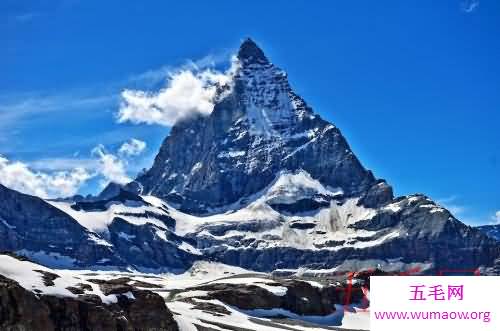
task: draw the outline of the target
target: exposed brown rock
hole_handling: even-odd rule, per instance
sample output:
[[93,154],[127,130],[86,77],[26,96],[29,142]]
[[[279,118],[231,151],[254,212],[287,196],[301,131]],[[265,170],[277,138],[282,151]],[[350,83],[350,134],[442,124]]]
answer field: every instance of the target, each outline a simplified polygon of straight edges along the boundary
[[55,285],[54,280],[60,277],[59,275],[50,272],[39,270],[34,270],[34,271],[39,273],[42,274],[42,279],[43,281],[45,286],[53,286]]
[[[164,301],[158,294],[149,291],[127,288],[135,298],[130,298],[123,295],[117,295],[117,303],[109,304],[103,304],[100,298],[95,295],[82,295],[75,298],[42,295],[38,296],[34,293],[22,288],[18,283],[0,275],[0,331],[29,331],[33,330],[40,331],[89,331],[177,331],[178,327]],[[117,293],[124,290],[124,284],[104,284],[105,288],[109,288],[109,292]]]

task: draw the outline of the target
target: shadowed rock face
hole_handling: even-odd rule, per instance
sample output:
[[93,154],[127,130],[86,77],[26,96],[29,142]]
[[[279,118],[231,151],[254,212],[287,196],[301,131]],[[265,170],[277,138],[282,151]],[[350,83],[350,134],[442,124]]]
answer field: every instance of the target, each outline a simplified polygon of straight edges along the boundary
[[[245,246],[241,238],[235,250],[226,247],[232,243],[225,242],[225,246],[215,240],[211,243],[206,236],[202,245],[213,248],[206,253],[214,260],[259,271],[272,271],[276,269],[284,269],[306,267],[313,269],[326,269],[338,266],[347,261],[386,261],[390,260],[409,265],[416,262],[433,265],[425,272],[431,274],[446,270],[473,270],[481,266],[493,266],[500,255],[500,246],[497,241],[486,236],[477,229],[465,225],[456,219],[446,210],[436,205],[430,199],[421,195],[393,200],[400,206],[400,210],[381,209],[372,217],[348,226],[353,230],[377,231],[376,236],[365,238],[358,238],[359,242],[376,240],[390,234],[395,237],[372,246],[343,248],[345,241],[330,241],[327,246],[340,249],[332,251],[318,245],[316,250],[287,247],[272,247],[255,250],[264,240],[258,239]],[[305,228],[309,236],[317,235],[311,223],[294,222],[289,226],[298,229]],[[224,228],[225,233],[236,229],[236,225]],[[360,267],[353,263],[350,271],[355,271]],[[371,262],[371,267],[377,266],[378,262]],[[211,231],[209,227],[203,229]]]
[[[378,232],[368,238],[355,238],[349,242],[343,239],[326,241],[312,247],[303,248],[280,243],[284,238],[276,234],[265,237],[246,236],[246,232],[256,233],[281,226],[275,219],[213,225],[203,227],[214,236],[200,236],[196,233],[188,234],[204,251],[204,255],[215,260],[256,270],[269,271],[279,268],[298,268],[304,266],[315,268],[332,268],[346,261],[397,260],[403,264],[420,263],[433,265],[435,269],[464,267],[473,268],[483,265],[491,266],[499,255],[499,244],[462,223],[424,196],[403,197],[394,200],[392,188],[384,180],[378,179],[361,165],[338,128],[319,117],[291,88],[285,72],[273,65],[256,44],[248,38],[241,46],[237,56],[238,64],[230,83],[216,99],[213,112],[208,116],[196,116],[176,124],[164,141],[151,169],[142,175],[131,186],[142,187],[143,193],[155,195],[172,203],[181,210],[193,214],[215,213],[243,205],[255,194],[266,188],[284,171],[304,171],[324,186],[339,189],[343,193],[335,198],[340,205],[348,198],[356,198],[358,206],[377,210],[375,215],[350,226],[344,230],[364,230]],[[269,207],[281,214],[290,216],[313,212],[322,208],[329,208],[332,198],[317,195],[295,199],[294,203],[268,202]],[[299,231],[296,236],[320,236],[328,233],[309,222],[295,222],[288,228]],[[383,207],[403,201],[398,211],[387,210]],[[233,237],[222,239],[219,235],[234,232]],[[376,244],[351,244],[370,240]]]
[[135,299],[131,299],[120,294],[117,303],[107,305],[102,303],[98,296],[81,296],[77,298],[58,297],[45,295],[38,296],[31,292],[24,289],[16,282],[0,275],[0,329],[8,331],[27,330],[47,331],[66,330],[104,330],[108,331],[139,330],[177,331],[178,327],[163,300],[159,295],[149,291],[139,290],[118,284],[104,284],[109,293],[119,294],[131,291]]
[[[371,172],[364,169],[337,128],[313,113],[312,109],[291,89],[285,73],[268,61],[260,48],[252,40],[247,40],[242,45],[238,54],[239,66],[232,79],[232,87],[229,93],[218,98],[213,111],[208,117],[198,116],[176,124],[163,143],[151,169],[136,180],[143,186],[143,192],[155,195],[180,204],[182,210],[197,213],[204,213],[210,208],[221,207],[258,191],[268,185],[281,170],[294,170],[303,169],[326,185],[341,188],[346,196],[359,195],[377,183]],[[392,199],[392,191],[386,190],[391,193],[382,197],[380,203]]]
[[278,286],[281,288],[286,288],[286,292],[278,295],[267,289],[251,284],[237,284],[223,283],[223,279],[218,283],[205,285],[193,288],[195,290],[200,290],[207,293],[199,298],[206,299],[215,299],[240,309],[246,310],[263,309],[267,310],[279,308],[300,315],[306,315],[323,316],[331,314],[335,311],[335,305],[353,304],[368,304],[361,287],[370,283],[365,279],[357,283],[349,285],[345,281],[337,286],[330,286],[316,287],[305,281],[292,279],[274,279],[275,283],[267,284],[268,287]]
[[478,226],[477,229],[484,233],[491,238],[500,241],[500,224],[496,224],[498,225],[492,225]]
[[91,239],[91,233],[68,215],[39,198],[23,194],[7,188],[0,184],[0,251],[12,251],[39,252],[57,254],[61,257],[65,257],[77,265],[93,265],[98,261],[105,258],[116,265],[124,265],[123,261],[116,257],[109,247],[98,245]]
[[[167,215],[145,211],[140,214],[122,215],[145,219],[153,218],[163,222],[165,228],[149,223],[138,225],[129,223],[116,216],[109,225],[109,232],[102,234],[92,233],[67,214],[41,199],[14,191],[0,185],[0,251],[16,252],[42,264],[54,267],[77,268],[106,266],[123,267],[130,266],[141,268],[183,270],[189,268],[195,257],[177,247],[184,241],[170,230],[175,226],[175,221]],[[93,201],[77,202],[72,205],[73,210],[86,211],[106,211],[111,203],[118,204],[131,202],[140,206],[149,206],[142,198],[132,193],[120,190],[118,196],[102,201]],[[121,237],[124,233],[128,233],[127,239]]]

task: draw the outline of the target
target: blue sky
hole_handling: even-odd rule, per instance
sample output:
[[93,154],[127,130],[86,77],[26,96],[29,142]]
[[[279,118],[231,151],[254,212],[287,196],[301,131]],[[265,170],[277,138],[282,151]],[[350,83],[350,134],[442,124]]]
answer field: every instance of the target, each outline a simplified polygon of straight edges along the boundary
[[[364,165],[393,185],[398,195],[422,192],[445,204],[466,222],[472,224],[493,222],[495,213],[500,210],[500,64],[500,2],[492,0],[470,1],[332,1],[313,4],[309,1],[254,1],[250,2],[220,1],[96,1],[59,0],[51,1],[6,1],[0,3],[0,153],[8,165],[18,162],[32,172],[50,175],[55,171],[71,171],[72,167],[94,164],[107,154],[132,177],[143,167],[148,167],[169,130],[168,126],[116,122],[123,89],[156,90],[166,84],[167,73],[198,64],[211,63],[221,70],[229,65],[228,60],[243,38],[249,36],[258,42],[272,61],[287,71],[293,87],[316,111],[339,127]],[[131,138],[146,142],[146,148],[132,155],[117,152]],[[96,192],[103,183],[103,176],[82,180],[80,193]],[[55,182],[52,177],[37,178],[46,184]]]

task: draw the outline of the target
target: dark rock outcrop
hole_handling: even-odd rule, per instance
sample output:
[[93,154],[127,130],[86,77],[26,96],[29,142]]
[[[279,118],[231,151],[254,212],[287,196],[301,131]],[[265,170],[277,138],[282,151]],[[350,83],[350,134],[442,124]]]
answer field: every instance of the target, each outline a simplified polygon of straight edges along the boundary
[[491,238],[500,241],[500,224],[496,224],[498,225],[487,225],[479,226],[476,228]]
[[[119,217],[114,218],[106,233],[98,234],[89,231],[69,215],[41,199],[14,191],[0,185],[0,251],[16,252],[44,265],[51,267],[78,268],[88,267],[111,266],[122,268],[128,266],[161,270],[184,270],[190,267],[195,259],[195,255],[178,248],[184,242],[197,246],[193,240],[177,236],[173,231],[176,222],[162,208],[156,213],[149,211],[143,211],[139,214],[131,214],[123,213],[122,217],[129,216],[146,220],[141,224],[132,224]],[[83,211],[106,211],[111,204],[126,204],[141,207],[150,205],[139,196],[121,189],[117,196],[103,201],[85,201],[72,203],[72,209]],[[150,218],[162,226],[147,222]]]
[[75,267],[79,265],[86,266],[95,265],[99,260],[107,259],[111,265],[126,265],[109,247],[100,245],[93,240],[93,235],[70,216],[41,199],[9,189],[0,184],[0,250],[18,252],[23,255],[40,254],[52,259],[52,263],[67,267],[72,265]]
[[197,257],[194,255],[178,248],[185,241],[195,246],[197,244],[192,240],[180,237],[167,228],[161,228],[156,225],[148,223],[143,225],[134,225],[116,216],[109,227],[109,231],[110,235],[109,240],[113,245],[115,250],[127,261],[129,265],[139,268],[180,270],[179,271],[188,269]]
[[193,288],[199,290],[206,291],[207,295],[203,299],[216,299],[227,304],[244,310],[263,309],[269,310],[276,308],[280,308],[299,315],[308,315],[323,316],[331,314],[335,311],[335,304],[341,305],[354,303],[363,304],[364,296],[361,288],[364,283],[339,284],[338,286],[332,286],[316,287],[305,281],[289,279],[275,279],[276,283],[266,284],[266,286],[278,286],[287,288],[286,292],[282,295],[277,295],[268,290],[257,285],[247,284],[233,284],[220,282],[216,284],[210,284]]
[[98,296],[81,296],[77,298],[59,297],[44,295],[38,295],[26,290],[14,281],[0,275],[0,329],[7,331],[30,330],[45,331],[114,331],[132,330],[157,331],[177,331],[178,327],[164,301],[159,295],[149,291],[139,290],[130,287],[124,292],[115,289],[109,292],[119,294],[130,291],[133,295],[133,299],[123,295],[119,295],[117,303],[109,304],[103,304]]

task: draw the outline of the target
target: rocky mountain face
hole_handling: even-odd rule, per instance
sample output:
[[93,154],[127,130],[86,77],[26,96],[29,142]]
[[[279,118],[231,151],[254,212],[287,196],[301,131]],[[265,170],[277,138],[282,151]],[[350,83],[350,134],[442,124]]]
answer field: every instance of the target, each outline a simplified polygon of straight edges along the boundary
[[491,238],[495,239],[499,241],[500,241],[500,225],[486,225],[482,226],[478,226],[477,228]]
[[[45,201],[39,198],[20,193],[0,185],[0,251],[14,252],[46,265],[68,268],[101,268],[107,266],[122,268],[129,267],[157,269],[184,269],[190,266],[194,258],[193,254],[179,248],[182,244],[190,246],[172,232],[175,221],[168,216],[165,210],[155,208],[138,196],[122,190],[114,197],[106,200],[78,202],[63,202]],[[129,218],[134,220],[141,219],[145,221],[127,222]]]
[[285,73],[271,62],[252,40],[246,40],[241,46],[228,85],[220,86],[213,112],[207,116],[194,116],[177,123],[163,143],[151,169],[126,186],[111,184],[98,196],[68,200],[46,201],[0,187],[0,250],[15,251],[45,265],[79,268],[129,268],[152,271],[188,269],[196,260],[210,260],[260,271],[298,268],[349,270],[376,268],[392,271],[415,268],[428,273],[446,269],[470,269],[495,270],[495,260],[500,257],[500,244],[479,230],[465,225],[423,194],[394,198],[391,187],[362,166],[337,127],[321,118],[291,88]]
[[102,259],[114,260],[118,264],[124,264],[113,257],[113,253],[110,247],[99,245],[95,240],[95,235],[88,231],[68,215],[40,198],[27,195],[11,190],[0,184],[0,251],[13,251],[28,255],[32,253],[37,255],[39,259],[56,266],[63,266],[73,263],[84,265],[93,264]]
[[0,297],[5,298],[0,304],[0,329],[5,330],[37,330],[44,331],[67,330],[148,330],[177,331],[178,327],[163,300],[158,294],[136,289],[130,291],[134,297],[133,301],[125,296],[121,296],[117,303],[106,306],[94,297],[83,295],[77,299],[52,296],[38,296],[22,287],[13,280],[0,276]]
[[0,185],[0,251],[15,252],[37,264],[0,253],[0,329],[8,330],[177,330],[178,326],[198,330],[230,329],[235,330],[330,329],[313,324],[319,320],[348,329],[357,329],[359,318],[335,306],[344,302],[343,291],[352,284],[346,284],[345,274],[357,271],[355,302],[360,305],[371,273],[384,274],[411,270],[414,274],[436,274],[443,270],[479,270],[481,274],[500,275],[500,244],[497,226],[473,228],[461,223],[447,210],[424,195],[418,194],[394,198],[391,187],[362,166],[337,127],[322,119],[292,90],[284,72],[272,64],[253,41],[247,39],[241,46],[228,85],[220,86],[213,112],[207,116],[194,116],[177,123],[164,141],[152,167],[134,181],[124,186],[111,183],[100,195],[56,200],[45,200],[17,192]]
[[[58,274],[54,271],[34,264],[28,261],[22,261],[15,257],[0,255],[0,261],[5,264],[0,267],[0,330],[35,330],[44,331],[67,330],[144,330],[175,331],[179,330],[171,312],[167,308],[162,297],[156,293],[130,285],[130,279],[124,278],[118,278],[111,280],[93,279],[89,278],[88,282],[81,279],[79,275],[75,274],[70,277]],[[5,263],[11,264],[6,267]]]
[[374,190],[381,191],[375,199],[368,197],[363,201],[365,205],[374,206],[389,201],[392,197],[391,188],[378,182],[369,170],[364,169],[337,128],[314,113],[304,100],[294,93],[289,84],[286,73],[271,63],[253,41],[247,40],[242,44],[237,56],[238,64],[229,86],[224,87],[210,116],[191,118],[175,125],[164,142],[150,170],[136,180],[142,185],[142,193],[154,195],[176,204],[183,211],[201,214],[213,211],[245,198],[263,189],[275,179],[280,171],[302,169],[325,185],[340,189],[345,197],[358,196]]
[[151,169],[132,183],[141,194],[158,196],[180,212],[199,216],[188,218],[193,226],[181,235],[194,239],[204,255],[222,262],[253,269],[270,271],[279,268],[298,268],[305,265],[322,269],[344,265],[355,269],[367,265],[392,265],[407,266],[417,262],[423,268],[490,265],[499,251],[497,243],[455,219],[448,211],[421,194],[394,199],[391,187],[363,167],[338,129],[320,117],[292,90],[284,72],[272,64],[253,41],[245,40],[238,53],[238,62],[229,85],[223,88],[211,114],[185,120],[174,126],[162,146]]
[[[83,270],[54,270],[11,255],[0,254],[0,329],[9,331],[20,330],[62,331],[77,330],[153,330],[164,331],[187,330],[212,330],[216,327],[226,330],[262,330],[275,331],[287,329],[286,325],[293,325],[293,330],[331,330],[322,320],[332,325],[344,326],[343,330],[356,329],[346,319],[343,304],[349,305],[356,321],[368,319],[369,313],[365,311],[356,314],[354,307],[361,309],[368,307],[369,273],[357,273],[351,276],[340,276],[312,281],[294,277],[273,277],[260,273],[250,273],[243,269],[206,262],[199,262],[183,274],[166,274],[156,275],[126,272],[108,271],[91,272]],[[373,271],[378,275],[384,274],[379,271]]]

